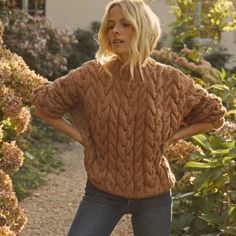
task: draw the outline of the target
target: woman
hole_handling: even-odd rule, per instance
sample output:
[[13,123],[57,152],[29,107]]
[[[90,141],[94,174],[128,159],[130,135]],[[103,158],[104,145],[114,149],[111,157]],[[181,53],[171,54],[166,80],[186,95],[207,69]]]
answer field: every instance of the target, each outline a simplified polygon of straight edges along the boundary
[[[160,26],[158,18],[142,0],[114,0],[108,4],[98,37],[99,49],[96,55],[96,60],[89,61],[60,79],[37,89],[34,94],[33,99],[37,113],[45,122],[79,142],[84,146],[85,156],[85,165],[88,177],[85,193],[69,232],[68,236],[103,236],[110,235],[117,223],[124,214],[128,213],[132,214],[132,223],[135,236],[165,236],[170,235],[171,221],[171,188],[174,184],[175,180],[164,154],[166,149],[171,143],[183,138],[218,128],[223,124],[224,120],[223,116],[225,111],[218,98],[208,94],[204,89],[196,85],[187,77],[176,69],[156,62],[150,58],[150,54],[155,47],[160,35]],[[62,118],[65,113],[71,113],[73,120],[73,126]]]

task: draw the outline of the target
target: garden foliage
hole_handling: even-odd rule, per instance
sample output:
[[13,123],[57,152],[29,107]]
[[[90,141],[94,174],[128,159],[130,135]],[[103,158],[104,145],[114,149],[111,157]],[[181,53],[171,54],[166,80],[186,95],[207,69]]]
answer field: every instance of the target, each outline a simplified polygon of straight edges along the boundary
[[21,149],[22,143],[21,135],[27,132],[30,122],[31,117],[28,106],[30,105],[30,98],[33,90],[40,84],[45,82],[45,79],[31,71],[25,63],[22,58],[2,47],[3,26],[0,21],[0,104],[0,231],[1,235],[14,235],[22,230],[23,227],[27,220],[27,218],[18,203],[17,198],[13,189],[12,182],[10,176],[12,174],[19,170],[20,166],[22,166],[24,158],[24,154]]
[[228,110],[226,117],[227,120],[224,126],[216,132],[203,135],[197,135],[186,141],[180,141],[174,146],[170,147],[166,154],[170,162],[178,181],[174,190],[173,235],[235,235],[236,231],[236,191],[235,181],[236,179],[236,149],[235,145],[236,127],[234,116],[236,112],[236,76],[223,70],[219,71],[212,67],[208,62],[201,58],[199,53],[195,50],[190,50],[185,48],[178,55],[169,49],[162,49],[153,53],[153,57],[157,60],[174,66],[182,70],[198,83],[207,89],[222,98],[223,103]]
[[[171,5],[172,11],[176,17],[176,21],[172,24],[173,42],[172,49],[168,48],[163,48],[153,52],[152,57],[158,61],[178,68],[210,92],[215,94],[221,98],[224,105],[227,108],[226,121],[223,127],[217,131],[195,136],[194,137],[179,141],[176,145],[170,147],[166,154],[170,162],[177,179],[177,183],[173,191],[174,204],[172,236],[189,235],[193,236],[214,235],[236,235],[236,144],[235,140],[236,136],[236,75],[225,69],[226,65],[230,57],[230,53],[220,46],[222,32],[235,29],[236,25],[236,14],[231,1],[213,0],[210,5],[208,1],[178,0],[176,1],[166,0]],[[204,9],[197,9],[201,4],[206,5]],[[195,15],[200,10],[201,14]]]
[[5,27],[4,41],[5,47],[23,57],[28,66],[32,69],[49,80],[53,80],[65,74],[70,70],[79,66],[84,62],[93,59],[98,46],[95,39],[95,34],[98,32],[99,22],[91,22],[91,30],[85,30],[78,28],[77,30],[73,31],[68,28],[56,28],[49,19],[44,17],[34,16],[34,17],[25,12],[18,9],[12,9],[7,5],[5,3],[4,7],[0,8],[0,18],[3,22]]
[[59,29],[53,26],[50,20],[44,17],[34,16],[34,17],[25,12],[18,9],[10,9],[6,6],[0,10],[0,18],[3,22],[5,28],[5,32],[3,40],[5,45],[8,49],[24,58],[25,61],[30,68],[51,81],[64,74],[68,71],[68,64],[67,59],[69,55],[72,45],[76,40],[72,31],[68,29]]
[[234,8],[233,1],[229,0],[213,0],[209,1],[201,0],[165,0],[171,7],[172,13],[176,16],[176,20],[172,25],[173,40],[174,38],[173,46],[175,50],[181,49],[185,46],[190,48],[194,47],[201,50],[203,44],[212,50],[215,43],[220,43],[222,36],[223,31],[231,31],[236,29],[236,13]]
[[236,231],[236,188],[235,184],[236,176],[236,149],[235,145],[236,127],[235,121],[236,107],[236,75],[229,73],[223,69],[218,70],[205,60],[197,50],[184,48],[179,53],[173,52],[171,49],[164,48],[153,52],[152,57],[158,61],[175,67],[181,70],[206,89],[220,97],[224,105],[227,109],[226,119],[226,123],[220,130],[203,135],[198,135],[188,139],[185,141],[181,140],[175,145],[170,147],[166,154],[170,162],[177,179],[177,183],[174,189],[174,201],[173,230],[172,235],[191,235],[195,236],[204,235],[235,235]]

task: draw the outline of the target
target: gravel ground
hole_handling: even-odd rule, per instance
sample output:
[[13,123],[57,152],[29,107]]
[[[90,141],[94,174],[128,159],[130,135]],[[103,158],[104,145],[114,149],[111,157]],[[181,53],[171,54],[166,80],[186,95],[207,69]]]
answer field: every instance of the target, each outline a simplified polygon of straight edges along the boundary
[[[68,230],[84,192],[84,188],[86,180],[86,175],[83,162],[83,148],[77,143],[74,142],[68,145],[63,145],[57,155],[65,164],[65,171],[61,172],[58,174],[49,174],[47,184],[34,191],[31,196],[27,198],[20,203],[24,209],[29,219],[27,225],[19,235],[20,236],[66,236]],[[111,236],[129,236],[133,235],[130,220],[130,216],[126,215],[119,222]]]

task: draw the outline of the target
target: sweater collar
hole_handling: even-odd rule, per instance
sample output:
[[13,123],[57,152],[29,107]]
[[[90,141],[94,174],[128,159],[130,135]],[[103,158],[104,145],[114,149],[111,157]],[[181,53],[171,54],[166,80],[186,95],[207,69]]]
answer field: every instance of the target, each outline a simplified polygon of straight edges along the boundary
[[[129,64],[124,66],[124,64],[119,58],[115,58],[108,62],[107,67],[109,70],[113,75],[114,76],[126,81],[130,81],[130,71]],[[150,74],[153,70],[156,62],[155,61],[155,60],[150,57],[148,57],[145,63],[141,66],[141,70],[143,74],[144,78],[148,78]],[[140,71],[138,67],[135,67],[134,70],[134,78],[138,80],[142,79]]]

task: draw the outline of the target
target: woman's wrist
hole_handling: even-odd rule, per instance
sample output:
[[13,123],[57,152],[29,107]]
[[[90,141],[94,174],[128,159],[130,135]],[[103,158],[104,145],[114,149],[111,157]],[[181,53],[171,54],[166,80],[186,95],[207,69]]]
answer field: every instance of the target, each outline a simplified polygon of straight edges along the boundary
[[212,130],[213,127],[212,124],[208,123],[196,123],[185,127],[181,127],[173,136],[173,140],[178,141],[180,139],[181,139],[193,136],[194,135],[196,135],[200,133],[204,133],[209,131]]
[[74,139],[82,145],[84,144],[83,141],[83,140],[79,132],[78,132],[74,138]]
[[180,130],[178,130],[172,137],[172,143],[176,143],[178,140],[182,138],[182,136],[181,138],[179,134]]
[[78,142],[83,145],[83,140],[81,135],[78,129],[73,126],[73,125],[63,118],[51,118],[46,116],[42,114],[40,116],[47,124],[61,132]]

